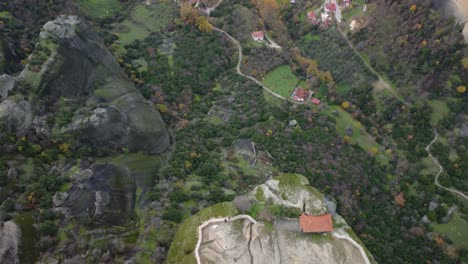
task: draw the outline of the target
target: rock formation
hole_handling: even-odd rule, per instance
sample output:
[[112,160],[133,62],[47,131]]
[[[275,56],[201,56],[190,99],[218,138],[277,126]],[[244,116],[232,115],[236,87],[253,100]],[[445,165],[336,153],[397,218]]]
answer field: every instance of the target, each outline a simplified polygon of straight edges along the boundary
[[0,221],[0,263],[5,264],[19,264],[18,253],[18,247],[20,235],[20,231],[17,225],[10,221],[4,222]]
[[[342,217],[335,213],[336,205],[331,197],[325,198],[319,191],[312,187],[304,176],[297,174],[283,174],[255,188],[248,194],[240,197],[232,203],[224,203],[206,208],[190,218],[181,226],[175,236],[168,255],[167,263],[186,263],[197,262],[197,253],[201,263],[235,263],[239,264],[250,263],[260,264],[285,263],[372,263],[373,259]],[[317,215],[328,213],[332,214],[334,232],[321,234],[313,233],[303,233],[300,227],[298,217],[303,210],[310,214]],[[254,211],[255,220],[239,214],[251,207],[250,215]],[[200,231],[201,237],[198,250],[196,246],[198,237],[190,237]],[[247,199],[251,202],[245,207]]]
[[[12,132],[28,129],[33,119],[31,112],[35,115],[42,115],[54,110],[50,106],[54,105],[59,98],[77,107],[71,122],[62,126],[55,125],[53,132],[57,134],[73,134],[83,144],[88,144],[98,147],[104,146],[121,149],[126,148],[132,151],[142,151],[152,154],[163,152],[169,146],[169,136],[165,125],[158,111],[146,100],[142,96],[132,82],[128,80],[116,60],[107,49],[100,37],[89,24],[75,16],[62,16],[45,24],[40,34],[40,39],[29,59],[29,63],[16,80],[16,86],[12,89],[27,90],[33,93],[28,97],[6,98],[0,105],[0,124],[7,123]],[[11,90],[11,79],[1,79],[0,92],[1,98]],[[34,101],[34,109],[29,105]]]

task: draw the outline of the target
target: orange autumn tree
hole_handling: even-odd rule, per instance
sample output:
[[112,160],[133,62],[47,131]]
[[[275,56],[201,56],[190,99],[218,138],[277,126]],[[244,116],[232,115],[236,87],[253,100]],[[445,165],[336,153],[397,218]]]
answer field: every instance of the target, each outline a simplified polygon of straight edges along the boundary
[[317,78],[320,82],[324,83],[328,83],[333,81],[333,79],[330,72],[325,72],[320,70],[318,66],[318,62],[314,60],[305,57],[301,55],[299,50],[298,48],[294,48],[290,51],[292,51],[292,56],[295,62],[303,69],[305,69],[306,74],[308,78],[312,77]]
[[198,11],[188,2],[182,2],[180,8],[180,13],[181,21],[188,24],[195,24],[196,20],[198,16]]

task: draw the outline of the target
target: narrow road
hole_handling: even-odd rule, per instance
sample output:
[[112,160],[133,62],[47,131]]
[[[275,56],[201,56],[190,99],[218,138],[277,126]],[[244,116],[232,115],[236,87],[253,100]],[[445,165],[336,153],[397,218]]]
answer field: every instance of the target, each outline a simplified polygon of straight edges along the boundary
[[270,48],[281,49],[283,48],[279,45],[268,36],[268,34],[265,34],[265,38],[271,43],[267,44]]
[[390,92],[394,97],[398,99],[407,106],[411,107],[411,104],[405,101],[402,96],[395,91],[388,82],[384,80],[378,72],[370,65],[364,59],[351,42],[346,35],[338,25],[338,29],[341,34],[347,43],[353,51],[361,60],[368,70],[376,76],[377,76],[379,81],[383,84],[383,88],[384,88]]
[[260,86],[266,91],[272,95],[280,99],[287,100],[289,100],[288,99],[274,92],[267,87],[265,86],[259,81],[253,77],[242,73],[241,68],[240,69],[243,56],[242,48],[239,42],[229,34],[226,32],[214,26],[214,30],[224,34],[233,42],[237,45],[238,49],[238,62],[236,68],[237,74],[242,76],[251,80]]
[[468,201],[468,196],[463,193],[462,192],[455,189],[449,188],[444,186],[439,183],[439,177],[443,171],[443,168],[436,158],[431,154],[430,149],[433,143],[434,143],[438,140],[439,136],[436,130],[435,137],[426,147],[426,150],[429,156],[433,161],[439,168],[439,172],[436,174],[434,182],[435,185],[440,188],[458,195],[460,196],[467,201]]
[[374,75],[378,77],[379,81],[383,84],[383,88],[387,89],[396,98],[402,101],[405,105],[410,106],[411,106],[411,104],[405,101],[402,96],[397,93],[391,86],[388,82],[384,80],[378,72],[370,65],[366,62],[362,56],[357,50],[340,27],[340,25],[342,18],[341,9],[339,5],[336,0],[326,0],[325,4],[326,3],[330,2],[335,4],[337,8],[335,14],[335,18],[337,21],[338,25],[338,29],[341,34],[347,43],[351,48],[355,54],[359,57],[368,70],[372,72]]

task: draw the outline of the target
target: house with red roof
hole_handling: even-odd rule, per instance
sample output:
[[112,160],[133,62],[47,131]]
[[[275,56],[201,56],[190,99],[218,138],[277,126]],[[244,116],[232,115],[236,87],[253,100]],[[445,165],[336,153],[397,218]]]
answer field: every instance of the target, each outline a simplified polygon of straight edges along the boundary
[[315,215],[308,215],[304,213],[302,213],[299,217],[299,224],[303,233],[320,233],[331,232],[333,231],[333,227],[332,218],[331,214]]
[[256,41],[263,41],[264,39],[264,32],[262,31],[257,31],[255,32],[254,32],[251,34],[252,38]]
[[310,93],[311,92],[303,88],[299,87],[297,87],[292,94],[292,99],[298,102],[305,102],[309,99]]
[[316,105],[320,105],[321,102],[322,101],[316,98],[312,98],[311,102]]
[[318,20],[316,15],[314,11],[312,10],[308,12],[307,15],[308,18],[311,22],[316,24],[317,22],[318,24]]
[[334,3],[327,3],[325,6],[325,11],[328,12],[335,12],[337,7],[336,8],[336,4]]

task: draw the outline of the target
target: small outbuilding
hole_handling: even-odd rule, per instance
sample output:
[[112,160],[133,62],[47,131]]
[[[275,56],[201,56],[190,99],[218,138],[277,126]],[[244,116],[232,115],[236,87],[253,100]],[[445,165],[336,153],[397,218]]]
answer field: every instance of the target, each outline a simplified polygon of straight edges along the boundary
[[312,98],[311,102],[316,105],[320,105],[321,102],[322,101],[316,98]]

